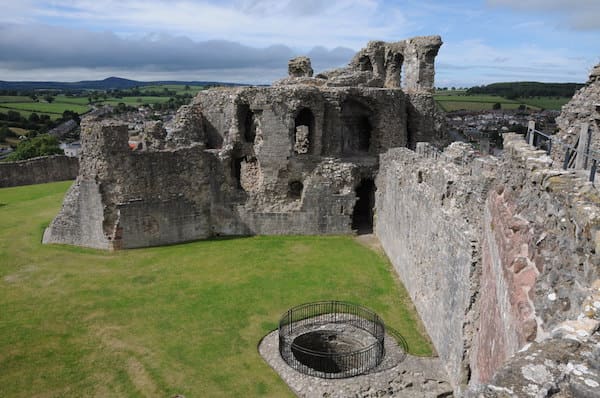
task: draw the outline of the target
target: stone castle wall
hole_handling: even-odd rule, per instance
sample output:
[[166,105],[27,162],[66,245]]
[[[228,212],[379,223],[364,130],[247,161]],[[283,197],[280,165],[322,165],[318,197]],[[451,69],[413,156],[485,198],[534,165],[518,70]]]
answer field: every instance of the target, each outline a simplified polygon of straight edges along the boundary
[[46,183],[57,181],[73,180],[77,177],[78,171],[78,159],[61,155],[54,155],[52,156],[42,157],[13,162],[0,162],[0,187],[6,187]]
[[[442,153],[418,144],[416,153],[405,149],[394,149],[381,156],[381,169],[377,181],[377,217],[376,230],[385,250],[408,290],[441,358],[446,364],[450,378],[457,392],[465,392],[467,381],[472,387],[494,381],[494,375],[528,343],[568,335],[584,340],[598,328],[600,308],[593,307],[594,283],[600,284],[600,259],[597,255],[600,239],[600,202],[596,189],[575,171],[562,171],[551,167],[553,161],[544,153],[528,146],[521,135],[505,134],[505,156],[500,159],[472,159],[467,148],[455,143]],[[521,379],[523,389],[532,380]],[[505,372],[501,384],[509,382]]]
[[376,233],[393,265],[407,288],[440,357],[446,365],[451,382],[456,389],[468,382],[469,374],[467,353],[471,338],[473,318],[472,305],[476,298],[479,284],[478,277],[481,245],[479,220],[483,205],[481,198],[485,196],[488,178],[483,162],[477,171],[463,165],[463,156],[469,157],[468,145],[455,143],[444,153],[439,153],[433,148],[420,144],[415,152],[404,148],[391,150],[381,156],[381,167],[377,182],[376,207]]
[[[572,99],[562,107],[560,116],[556,120],[557,126],[560,130],[555,137],[569,145],[575,147],[579,138],[582,126],[587,125],[591,135],[590,148],[596,152],[596,157],[600,151],[600,63],[591,72],[587,84],[575,93]],[[554,159],[559,162],[564,158],[564,148],[555,148],[553,155]]]
[[44,237],[45,243],[67,243],[107,249],[116,249],[159,245],[225,235],[278,234],[335,234],[351,232],[353,211],[357,198],[355,190],[364,179],[373,179],[377,171],[377,155],[390,146],[405,145],[407,134],[406,98],[402,91],[367,88],[316,88],[308,86],[270,88],[243,88],[208,90],[201,93],[192,104],[180,111],[174,125],[167,130],[155,122],[146,126],[142,145],[132,152],[127,145],[127,128],[117,123],[91,120],[83,122],[81,168],[75,188],[70,192],[60,213],[50,226]]
[[[600,202],[597,189],[587,181],[585,173],[557,169],[544,151],[536,150],[525,143],[521,135],[507,134],[504,141],[505,155],[492,190],[487,198],[484,225],[489,255],[484,255],[481,296],[478,306],[479,318],[471,361],[474,372],[471,384],[485,383],[482,389],[490,397],[502,396],[508,391],[515,396],[537,395],[542,396],[560,391],[567,396],[593,396],[594,386],[600,386],[600,350],[597,345],[600,319],[600,259],[597,254],[600,225]],[[577,366],[586,372],[573,371]]]

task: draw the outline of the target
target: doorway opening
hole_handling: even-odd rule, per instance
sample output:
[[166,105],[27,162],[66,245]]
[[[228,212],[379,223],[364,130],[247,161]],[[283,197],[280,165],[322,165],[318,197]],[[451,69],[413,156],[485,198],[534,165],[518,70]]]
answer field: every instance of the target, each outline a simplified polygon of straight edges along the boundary
[[356,189],[357,202],[355,203],[352,219],[352,229],[356,231],[359,234],[368,234],[373,233],[373,222],[375,199],[375,192],[376,188],[373,179],[368,178],[362,180]]

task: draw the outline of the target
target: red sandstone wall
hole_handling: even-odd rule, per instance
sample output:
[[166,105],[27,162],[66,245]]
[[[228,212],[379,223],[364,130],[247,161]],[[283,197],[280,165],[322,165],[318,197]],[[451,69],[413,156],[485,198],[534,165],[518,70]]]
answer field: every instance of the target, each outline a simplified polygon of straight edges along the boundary
[[533,286],[539,273],[535,263],[533,232],[528,221],[515,214],[515,206],[509,195],[501,188],[490,192],[487,199],[484,217],[484,235],[482,251],[482,267],[479,309],[479,316],[473,343],[472,362],[472,383],[487,382],[501,365],[527,342],[535,339],[537,331],[533,301]]

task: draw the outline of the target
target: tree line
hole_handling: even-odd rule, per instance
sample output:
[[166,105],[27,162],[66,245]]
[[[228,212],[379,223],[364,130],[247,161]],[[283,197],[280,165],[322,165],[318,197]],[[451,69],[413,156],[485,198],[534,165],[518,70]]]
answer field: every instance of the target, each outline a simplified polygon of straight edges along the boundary
[[469,88],[466,93],[469,95],[496,95],[509,99],[539,97],[572,97],[577,90],[584,86],[584,84],[576,83],[552,83],[530,82],[508,82],[506,83],[495,83],[487,85],[477,86]]

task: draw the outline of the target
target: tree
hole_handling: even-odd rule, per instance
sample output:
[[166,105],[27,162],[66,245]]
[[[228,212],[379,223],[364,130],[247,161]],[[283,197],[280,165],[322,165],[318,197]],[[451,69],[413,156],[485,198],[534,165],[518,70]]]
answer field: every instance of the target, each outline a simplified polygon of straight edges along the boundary
[[22,118],[20,112],[11,110],[10,109],[7,113],[7,120],[16,122],[20,122]]
[[44,98],[48,103],[52,103],[54,101],[54,97],[52,95],[48,94],[44,96]]
[[40,119],[38,114],[34,112],[29,115],[29,121],[32,123],[39,123]]
[[187,92],[188,91],[190,90],[190,86],[186,84],[184,88]]
[[494,104],[492,108],[493,110],[497,110],[501,109],[501,104],[497,102],[497,103]]
[[11,137],[16,137],[16,134],[5,125],[4,124],[1,128],[0,126],[0,142],[5,142],[6,138]]
[[60,149],[58,140],[54,137],[47,134],[43,134],[33,138],[22,141],[18,144],[14,152],[9,155],[6,159],[11,161],[22,160],[40,156],[46,156],[56,154],[61,154],[64,152]]

